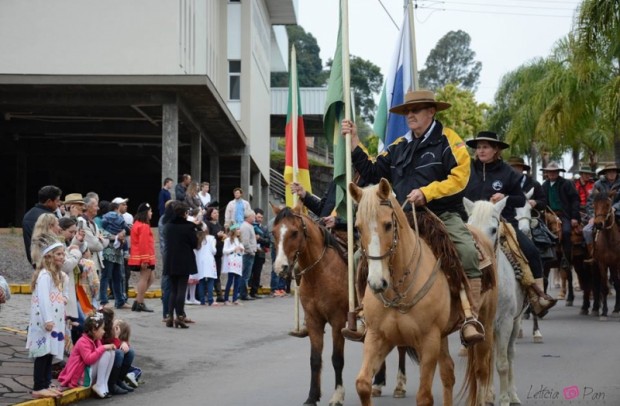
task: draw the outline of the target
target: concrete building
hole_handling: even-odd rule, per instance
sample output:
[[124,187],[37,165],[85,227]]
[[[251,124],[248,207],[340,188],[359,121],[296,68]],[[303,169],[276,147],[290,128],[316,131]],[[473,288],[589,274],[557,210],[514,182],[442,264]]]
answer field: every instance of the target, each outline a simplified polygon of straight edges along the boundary
[[211,182],[213,196],[223,207],[232,197],[232,189],[241,185],[253,206],[266,206],[269,182],[270,94],[270,72],[287,70],[288,39],[283,25],[297,24],[298,0],[109,0],[104,2],[92,0],[3,0],[0,5],[0,169],[5,176],[4,198],[0,202],[0,227],[20,224],[23,213],[36,202],[36,192],[42,185],[55,184],[66,193],[96,191],[107,201],[117,196],[130,197],[130,213],[143,200],[155,206],[162,179],[169,177],[177,180],[182,173],[190,173],[194,180]]

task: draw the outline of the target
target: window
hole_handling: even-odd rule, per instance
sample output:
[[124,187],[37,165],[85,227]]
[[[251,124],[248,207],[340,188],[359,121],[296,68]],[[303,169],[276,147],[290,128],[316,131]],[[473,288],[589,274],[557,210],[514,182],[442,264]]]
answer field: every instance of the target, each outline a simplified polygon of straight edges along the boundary
[[240,100],[240,90],[241,68],[241,61],[237,60],[229,60],[229,100]]

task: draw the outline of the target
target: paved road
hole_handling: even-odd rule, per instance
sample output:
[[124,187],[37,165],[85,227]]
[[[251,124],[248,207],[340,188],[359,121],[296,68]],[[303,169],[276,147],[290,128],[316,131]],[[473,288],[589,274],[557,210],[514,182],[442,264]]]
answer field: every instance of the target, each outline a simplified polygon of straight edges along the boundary
[[[103,401],[86,401],[81,403],[126,405],[147,404],[155,405],[166,404],[184,405],[189,404],[240,405],[301,405],[306,398],[309,387],[309,344],[307,340],[289,337],[286,333],[292,324],[293,299],[289,298],[267,298],[249,303],[241,307],[234,306],[218,308],[188,307],[188,314],[198,322],[187,330],[164,328],[160,313],[145,314],[122,311],[119,316],[130,321],[133,329],[132,344],[137,352],[136,364],[144,370],[145,384],[136,393]],[[516,375],[518,392],[523,405],[620,405],[620,352],[617,345],[620,331],[620,321],[599,322],[596,318],[578,315],[578,307],[566,308],[561,301],[542,324],[545,344],[532,344],[528,333],[517,345]],[[354,383],[361,361],[361,344],[347,342],[345,372],[346,406],[359,404]],[[392,399],[389,393],[375,400],[377,405],[414,405],[418,374],[416,366],[408,362],[409,378],[407,399]],[[330,346],[329,339],[324,352],[323,397],[321,404],[327,404],[333,387],[333,371],[329,362]],[[388,393],[392,390],[396,363],[391,355],[388,367]],[[461,383],[465,360],[455,357],[458,388]],[[575,386],[580,395],[572,400],[565,400],[563,390]],[[441,387],[436,376],[434,390],[436,404],[442,404]],[[458,340],[455,335],[451,340],[452,354],[458,351]],[[531,321],[524,321],[526,333],[531,329]],[[159,309],[158,301],[150,300],[148,304]]]

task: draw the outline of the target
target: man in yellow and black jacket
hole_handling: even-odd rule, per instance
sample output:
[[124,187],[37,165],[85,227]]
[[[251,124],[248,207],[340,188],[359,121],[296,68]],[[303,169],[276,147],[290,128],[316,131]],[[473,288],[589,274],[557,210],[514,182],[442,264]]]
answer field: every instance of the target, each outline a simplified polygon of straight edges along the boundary
[[[396,140],[374,162],[370,159],[364,147],[360,144],[355,124],[349,120],[344,120],[342,124],[342,134],[351,133],[352,160],[356,170],[367,183],[378,183],[382,177],[390,181],[397,198],[401,204],[406,201],[417,206],[426,206],[443,221],[457,250],[470,285],[473,302],[474,314],[478,311],[480,301],[481,281],[478,254],[471,235],[464,224],[463,192],[468,183],[470,175],[470,157],[463,141],[456,132],[444,127],[435,117],[436,112],[449,108],[451,104],[436,101],[433,92],[425,90],[407,92],[403,105],[391,108],[390,112],[405,116],[410,131]],[[483,340],[484,336],[477,331],[472,323],[465,326],[463,333],[466,343],[473,343]]]

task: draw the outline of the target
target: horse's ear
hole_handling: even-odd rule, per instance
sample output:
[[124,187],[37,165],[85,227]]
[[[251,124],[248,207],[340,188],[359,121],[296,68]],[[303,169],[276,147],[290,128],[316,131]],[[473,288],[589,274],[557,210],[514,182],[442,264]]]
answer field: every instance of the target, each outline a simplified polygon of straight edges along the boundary
[[389,182],[389,181],[384,178],[381,178],[377,194],[381,200],[388,200],[391,194],[392,190],[391,186]]
[[496,202],[494,206],[498,213],[501,213],[505,207],[507,202],[508,196],[507,196],[500,200],[501,201]]
[[275,216],[277,216],[281,210],[281,208],[280,207],[275,205],[274,203],[270,201],[269,203]]
[[533,195],[534,191],[534,188],[532,187],[525,195],[527,200],[530,200]]
[[466,197],[463,197],[463,203],[468,217],[471,216],[473,210],[474,204],[475,203]]
[[363,193],[362,189],[353,182],[352,181],[349,185],[349,192],[351,195],[353,200],[357,203],[359,203]]

